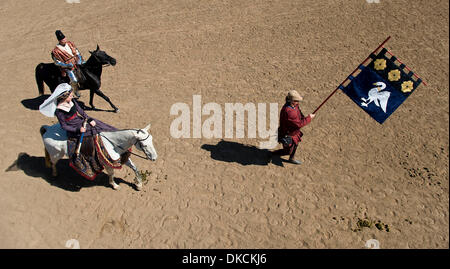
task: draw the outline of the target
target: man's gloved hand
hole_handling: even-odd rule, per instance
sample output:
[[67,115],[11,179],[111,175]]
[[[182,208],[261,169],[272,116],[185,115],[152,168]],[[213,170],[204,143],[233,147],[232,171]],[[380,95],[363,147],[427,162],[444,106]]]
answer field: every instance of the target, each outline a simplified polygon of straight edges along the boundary
[[86,62],[87,61],[77,61],[77,66],[83,67]]
[[80,55],[82,54],[78,54],[77,66],[78,65],[82,65],[86,63],[86,61],[84,61],[82,56]]

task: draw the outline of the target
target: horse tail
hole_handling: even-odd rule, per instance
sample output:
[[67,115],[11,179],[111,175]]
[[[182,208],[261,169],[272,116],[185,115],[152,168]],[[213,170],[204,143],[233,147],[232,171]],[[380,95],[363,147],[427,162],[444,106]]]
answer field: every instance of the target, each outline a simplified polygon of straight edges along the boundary
[[[47,168],[51,168],[52,166],[50,158],[50,156],[47,150],[44,145],[45,159],[45,165]],[[42,127],[41,125],[40,132],[41,136],[42,136],[47,132],[46,127],[48,127],[47,125],[43,125]]]
[[38,87],[39,95],[43,95],[44,93],[44,80],[42,77],[42,71],[44,67],[44,65],[45,64],[41,63],[37,65],[35,69],[35,76],[36,82]]
[[46,125],[42,125],[40,129],[40,133],[42,137],[43,136],[47,130],[46,127],[49,127]]

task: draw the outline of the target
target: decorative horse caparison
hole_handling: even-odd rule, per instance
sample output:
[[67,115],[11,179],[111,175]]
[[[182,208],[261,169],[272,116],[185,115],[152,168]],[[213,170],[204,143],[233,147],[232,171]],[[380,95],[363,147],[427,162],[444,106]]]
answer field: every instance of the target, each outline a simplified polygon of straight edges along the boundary
[[[101,78],[103,66],[114,65],[116,64],[116,60],[105,52],[100,50],[98,45],[96,51],[89,51],[91,55],[85,64],[77,66],[83,74],[84,79],[79,79],[79,89],[81,90],[90,89],[90,99],[89,104],[94,110],[95,108],[93,101],[94,94],[98,95],[108,102],[114,110],[114,112],[118,112],[119,110],[104,93],[100,90],[101,82]],[[69,80],[68,76],[63,77],[60,68],[53,63],[39,63],[35,69],[35,76],[40,96],[44,94],[44,81],[52,93],[58,85],[65,82],[69,84]]]
[[[157,160],[157,153],[153,144],[153,137],[149,132],[150,124],[142,129],[130,129],[108,132],[101,132],[99,135],[106,149],[111,156],[119,156],[130,149],[134,145],[146,155],[146,159],[153,161]],[[51,126],[45,125],[41,126],[40,131],[43,141],[45,149],[46,163],[52,167],[52,174],[55,178],[57,175],[56,164],[59,160],[68,155],[67,142],[67,133],[58,123]],[[142,189],[142,178],[137,168],[129,157],[128,160],[125,164],[131,168],[135,173],[136,176],[134,180],[137,191]],[[121,187],[114,182],[114,169],[108,166],[105,166],[105,170],[109,177],[109,182],[113,189],[117,190]]]

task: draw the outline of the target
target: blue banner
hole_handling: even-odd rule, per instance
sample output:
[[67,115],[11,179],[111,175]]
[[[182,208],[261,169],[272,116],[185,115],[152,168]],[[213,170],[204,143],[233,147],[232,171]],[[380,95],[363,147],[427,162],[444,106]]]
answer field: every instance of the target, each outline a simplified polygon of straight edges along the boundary
[[339,88],[357,104],[362,109],[378,122],[381,124],[399,107],[416,88],[420,84],[421,80],[414,80],[410,77],[414,74],[410,72],[407,74],[404,70],[404,65],[397,66],[395,63],[396,57],[387,58],[385,55],[386,49],[384,49],[377,55],[372,55],[372,61],[366,66],[360,66],[361,72],[355,77],[349,76],[351,82],[345,87],[341,85]]

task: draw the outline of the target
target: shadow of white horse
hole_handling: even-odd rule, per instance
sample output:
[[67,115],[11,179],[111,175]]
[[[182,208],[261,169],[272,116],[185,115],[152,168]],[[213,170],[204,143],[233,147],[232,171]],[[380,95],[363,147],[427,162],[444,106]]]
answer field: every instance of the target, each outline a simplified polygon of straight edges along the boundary
[[[128,150],[134,145],[135,145],[137,149],[145,153],[146,159],[154,161],[157,159],[157,155],[154,145],[153,147],[152,135],[149,133],[150,125],[149,125],[142,129],[129,129],[111,132],[103,132],[99,134],[105,147],[111,158],[116,160],[120,158],[120,155]],[[67,133],[58,123],[51,126],[43,125],[40,130],[45,148],[45,153],[46,165],[52,168],[52,175],[57,177],[56,163],[67,155]],[[134,180],[137,191],[142,189],[142,178],[137,168],[131,160],[130,157],[125,164],[133,170],[136,176]],[[104,166],[109,178],[109,182],[115,190],[121,189],[119,185],[114,182],[114,169],[108,166]]]

